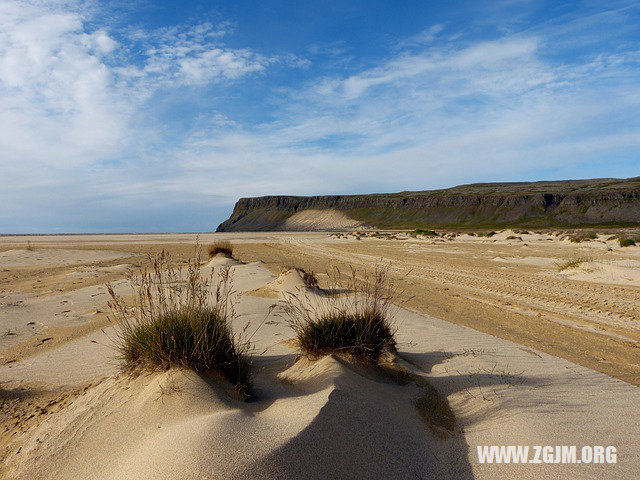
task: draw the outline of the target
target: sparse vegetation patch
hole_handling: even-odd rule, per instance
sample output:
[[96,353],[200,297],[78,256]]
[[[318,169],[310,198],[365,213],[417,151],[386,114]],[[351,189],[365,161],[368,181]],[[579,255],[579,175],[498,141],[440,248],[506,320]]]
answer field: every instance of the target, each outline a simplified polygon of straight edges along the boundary
[[165,251],[151,259],[151,267],[140,272],[131,278],[134,291],[135,307],[130,307],[114,291],[112,285],[107,285],[111,299],[109,303],[111,320],[116,322],[117,331],[116,342],[126,369],[140,368],[164,370],[174,367],[189,368],[199,372],[217,371],[227,377],[241,394],[248,395],[251,383],[250,367],[247,355],[249,344],[234,336],[230,323],[234,315],[234,306],[232,300],[232,281],[227,268],[221,268],[214,286],[213,277],[203,278],[200,273],[200,261],[198,257],[190,261],[186,272],[176,267]]
[[572,235],[568,237],[571,243],[580,243],[584,241],[594,240],[597,239],[597,234],[594,232],[580,232],[582,233],[577,233]]
[[394,329],[391,318],[390,311],[392,297],[386,268],[379,268],[372,274],[364,273],[362,278],[358,278],[356,271],[352,270],[351,275],[343,278],[339,271],[335,278],[336,287],[347,287],[349,294],[313,298],[301,293],[291,293],[280,307],[283,315],[295,333],[298,346],[303,353],[312,358],[334,353],[347,355],[354,359],[365,363],[376,364],[385,352],[395,351]]
[[620,247],[625,247],[634,246],[636,245],[636,241],[635,239],[625,238],[621,238],[620,237],[619,242]]
[[573,269],[577,268],[584,263],[591,262],[593,258],[585,256],[578,256],[559,261],[556,265],[559,271],[564,271],[569,269]]

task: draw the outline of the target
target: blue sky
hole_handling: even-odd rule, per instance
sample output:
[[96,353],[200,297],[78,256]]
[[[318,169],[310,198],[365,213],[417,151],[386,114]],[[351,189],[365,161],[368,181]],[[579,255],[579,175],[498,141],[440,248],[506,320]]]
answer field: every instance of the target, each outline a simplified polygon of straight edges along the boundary
[[147,1],[5,0],[0,3],[0,233],[211,231],[228,216],[237,197],[273,194],[339,194],[431,189],[473,182],[640,176],[640,3],[632,1],[576,2],[513,0],[485,2],[409,1],[155,2]]

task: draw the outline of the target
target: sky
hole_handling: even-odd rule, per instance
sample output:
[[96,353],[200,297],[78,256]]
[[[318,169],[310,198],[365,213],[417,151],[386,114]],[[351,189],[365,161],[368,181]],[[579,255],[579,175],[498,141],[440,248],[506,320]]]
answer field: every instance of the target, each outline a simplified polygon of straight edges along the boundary
[[309,195],[366,193],[434,189],[475,182],[518,181],[640,176],[640,1],[547,1],[543,0],[449,1],[376,0],[272,1],[160,1],[0,0],[0,233],[165,232],[214,230],[230,213],[237,198],[273,194]]

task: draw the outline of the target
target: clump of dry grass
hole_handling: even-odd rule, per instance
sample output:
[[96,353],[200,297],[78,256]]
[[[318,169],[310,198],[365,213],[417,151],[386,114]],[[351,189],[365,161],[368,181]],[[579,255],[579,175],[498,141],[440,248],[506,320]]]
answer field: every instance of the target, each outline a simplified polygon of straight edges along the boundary
[[577,256],[562,260],[557,262],[556,265],[559,271],[565,271],[563,270],[573,269],[577,268],[584,263],[588,263],[594,260],[590,257],[586,256]]
[[230,323],[235,314],[232,300],[233,284],[228,268],[221,268],[217,282],[213,281],[213,272],[209,278],[201,277],[199,256],[189,261],[186,271],[175,266],[169,254],[164,251],[151,259],[151,266],[131,277],[135,303],[135,307],[129,307],[114,291],[112,285],[107,285],[111,299],[109,303],[111,320],[117,322],[116,343],[126,368],[133,369],[138,367],[154,370],[165,370],[173,367],[188,368],[198,372],[218,371],[230,380],[242,395],[248,395],[251,384],[250,366],[248,358],[249,343],[234,335]]
[[306,287],[310,289],[318,289],[319,285],[318,280],[314,272],[308,272],[304,270],[301,270],[302,276],[304,282]]
[[219,254],[222,254],[230,258],[232,257],[233,251],[233,246],[229,241],[225,240],[220,240],[215,242],[208,247],[208,252],[209,260]]
[[333,276],[335,287],[334,291],[340,291],[338,287],[347,288],[350,293],[342,295],[333,295],[312,298],[304,292],[290,293],[280,306],[282,314],[295,333],[298,346],[303,353],[312,358],[334,353],[345,354],[356,360],[371,364],[378,363],[382,355],[388,352],[394,352],[396,343],[394,338],[395,330],[391,319],[392,291],[388,277],[388,268],[378,267],[373,273],[363,272],[362,278],[358,278],[358,272],[352,268],[350,275],[343,276],[338,269]]
[[318,289],[319,285],[318,280],[314,272],[308,272],[303,269],[299,269],[301,275],[306,287],[310,289]]

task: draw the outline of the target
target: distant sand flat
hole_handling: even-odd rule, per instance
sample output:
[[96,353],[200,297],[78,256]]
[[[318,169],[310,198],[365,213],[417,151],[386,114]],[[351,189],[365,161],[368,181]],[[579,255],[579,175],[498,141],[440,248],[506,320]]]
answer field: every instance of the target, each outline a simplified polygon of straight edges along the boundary
[[7,267],[44,266],[60,266],[79,265],[85,263],[127,258],[130,254],[115,251],[95,250],[97,251],[74,249],[76,250],[62,249],[43,249],[39,248],[32,251],[25,249],[14,249],[0,252],[0,267],[9,268]]

